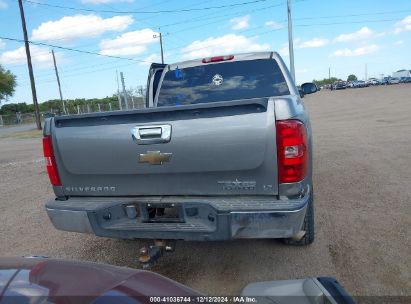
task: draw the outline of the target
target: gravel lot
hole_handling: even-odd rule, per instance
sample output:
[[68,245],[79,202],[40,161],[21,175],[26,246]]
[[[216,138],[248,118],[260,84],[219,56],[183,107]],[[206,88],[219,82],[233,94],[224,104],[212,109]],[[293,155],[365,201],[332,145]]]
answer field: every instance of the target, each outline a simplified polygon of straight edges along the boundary
[[[308,247],[290,247],[274,240],[251,240],[227,242],[190,243],[178,242],[175,254],[166,255],[153,270],[211,295],[219,294],[230,295],[238,293],[248,283],[261,280],[288,279],[311,276],[330,275],[336,277],[351,294],[360,296],[393,295],[411,295],[411,188],[411,120],[411,85],[394,85],[394,86],[334,91],[323,91],[305,98],[311,116],[314,135],[314,170],[317,237],[315,243]],[[0,251],[0,255],[45,255],[55,257],[103,262],[123,266],[138,267],[137,259],[140,242],[115,240],[80,234],[57,231],[53,228],[44,210],[44,202],[53,195],[43,168],[40,139],[22,139],[0,138]]]
[[22,124],[24,125],[8,126],[4,127],[0,127],[0,137],[3,137],[16,132],[31,130],[37,127],[36,126],[35,124]]

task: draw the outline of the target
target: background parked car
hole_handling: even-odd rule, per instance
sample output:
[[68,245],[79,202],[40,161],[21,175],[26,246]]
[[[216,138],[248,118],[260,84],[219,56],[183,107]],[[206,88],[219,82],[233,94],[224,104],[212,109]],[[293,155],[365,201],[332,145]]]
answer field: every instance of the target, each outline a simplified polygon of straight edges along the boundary
[[381,80],[381,84],[386,85],[390,84],[390,78],[392,77],[385,77]]
[[401,78],[393,77],[389,79],[389,84],[396,84],[400,83],[400,79]]
[[369,85],[375,86],[373,85],[379,85],[380,83],[380,81],[378,79],[374,78],[369,78],[366,83]]
[[344,81],[338,81],[340,82],[336,82],[333,84],[333,88],[334,90],[345,89],[347,88],[347,83]]
[[354,87],[361,88],[366,87],[366,85],[365,81],[359,80],[356,82],[356,86]]
[[362,88],[368,86],[365,81],[359,80],[355,80],[357,81],[353,81],[347,85],[349,86],[347,87],[356,88]]
[[400,83],[410,83],[411,81],[411,77],[401,77],[400,79]]

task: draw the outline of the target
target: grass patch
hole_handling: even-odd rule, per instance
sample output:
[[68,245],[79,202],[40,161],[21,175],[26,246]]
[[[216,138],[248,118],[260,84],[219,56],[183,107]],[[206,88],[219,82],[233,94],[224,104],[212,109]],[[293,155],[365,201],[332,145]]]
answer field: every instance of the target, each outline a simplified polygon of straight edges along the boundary
[[18,131],[13,133],[7,134],[2,136],[2,138],[17,139],[21,139],[38,138],[42,137],[42,130],[33,129],[33,130],[22,131]]

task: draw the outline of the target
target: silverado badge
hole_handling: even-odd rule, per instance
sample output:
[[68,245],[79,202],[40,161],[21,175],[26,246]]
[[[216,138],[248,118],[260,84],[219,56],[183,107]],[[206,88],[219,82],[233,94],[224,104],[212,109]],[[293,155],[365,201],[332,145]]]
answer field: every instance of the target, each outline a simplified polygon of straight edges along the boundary
[[147,151],[147,153],[145,154],[140,154],[139,157],[139,162],[142,163],[148,163],[152,165],[162,165],[164,161],[165,162],[169,162],[171,158],[172,154],[173,153],[162,153],[159,151]]

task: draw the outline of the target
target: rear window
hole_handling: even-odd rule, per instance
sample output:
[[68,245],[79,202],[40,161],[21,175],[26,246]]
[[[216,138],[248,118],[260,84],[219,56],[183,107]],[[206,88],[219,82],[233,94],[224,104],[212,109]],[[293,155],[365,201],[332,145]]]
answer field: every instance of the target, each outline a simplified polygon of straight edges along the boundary
[[234,100],[276,96],[285,95],[289,94],[289,90],[283,75],[276,61],[271,59],[254,60],[231,62],[227,62],[216,64],[210,64],[181,69],[177,68],[166,72],[160,90],[157,103],[157,107],[168,106],[174,106],[195,104]]

